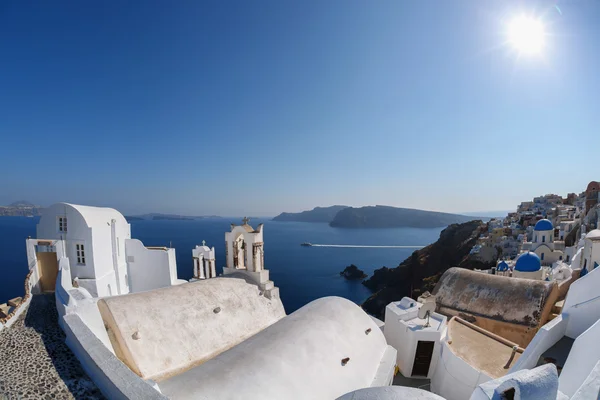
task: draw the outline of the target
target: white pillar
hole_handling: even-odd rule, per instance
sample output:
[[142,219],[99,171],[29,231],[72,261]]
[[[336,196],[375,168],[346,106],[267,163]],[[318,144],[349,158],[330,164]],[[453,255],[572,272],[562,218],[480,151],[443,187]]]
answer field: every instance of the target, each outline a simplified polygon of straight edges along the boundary
[[206,277],[206,279],[212,278],[209,267],[210,260],[203,260],[203,264],[202,267]]
[[197,271],[197,278],[200,279],[206,279],[203,267],[204,260],[201,256],[196,259]]

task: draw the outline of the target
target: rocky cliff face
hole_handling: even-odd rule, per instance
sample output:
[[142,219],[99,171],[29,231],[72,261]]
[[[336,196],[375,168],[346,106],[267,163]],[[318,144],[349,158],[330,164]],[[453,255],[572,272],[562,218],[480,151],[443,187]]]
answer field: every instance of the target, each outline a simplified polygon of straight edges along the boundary
[[375,271],[374,275],[362,283],[375,293],[361,305],[365,311],[383,320],[385,307],[391,302],[400,300],[405,295],[416,299],[424,291],[432,291],[443,273],[448,269],[456,266],[469,269],[487,269],[496,265],[496,260],[489,263],[484,263],[469,256],[469,252],[475,244],[480,234],[487,231],[487,225],[479,220],[450,225],[442,231],[438,241],[422,249],[416,251],[396,268],[388,268],[384,267]]

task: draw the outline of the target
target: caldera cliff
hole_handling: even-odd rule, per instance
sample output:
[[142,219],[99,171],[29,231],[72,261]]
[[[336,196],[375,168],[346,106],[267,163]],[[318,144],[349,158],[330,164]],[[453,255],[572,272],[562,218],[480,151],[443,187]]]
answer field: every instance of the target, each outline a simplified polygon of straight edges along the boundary
[[426,247],[416,251],[396,268],[390,268],[384,267],[376,270],[371,278],[362,283],[374,292],[361,306],[365,311],[383,320],[385,308],[390,302],[401,300],[405,295],[416,299],[424,291],[432,291],[442,274],[448,269],[456,266],[469,269],[489,269],[497,263],[495,259],[484,263],[474,256],[470,256],[470,252],[481,233],[487,232],[487,224],[478,219],[470,222],[450,225],[440,233],[438,241]]

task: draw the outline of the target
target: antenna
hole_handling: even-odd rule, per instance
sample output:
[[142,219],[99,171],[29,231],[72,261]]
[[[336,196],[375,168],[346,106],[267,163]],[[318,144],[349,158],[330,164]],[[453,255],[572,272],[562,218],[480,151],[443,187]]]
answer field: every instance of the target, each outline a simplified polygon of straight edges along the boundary
[[436,306],[436,302],[434,301],[429,301],[424,304],[419,308],[418,313],[418,318],[423,319],[427,318],[427,321],[423,327],[429,327],[430,325],[429,321],[431,313],[435,311]]

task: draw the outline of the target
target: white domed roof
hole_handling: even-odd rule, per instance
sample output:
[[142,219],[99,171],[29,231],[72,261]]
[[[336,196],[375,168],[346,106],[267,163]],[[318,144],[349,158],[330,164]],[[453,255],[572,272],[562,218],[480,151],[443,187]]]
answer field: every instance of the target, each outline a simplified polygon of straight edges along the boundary
[[586,239],[591,239],[600,238],[600,229],[596,229],[591,231],[586,235]]

